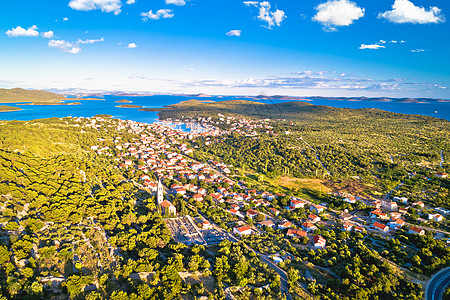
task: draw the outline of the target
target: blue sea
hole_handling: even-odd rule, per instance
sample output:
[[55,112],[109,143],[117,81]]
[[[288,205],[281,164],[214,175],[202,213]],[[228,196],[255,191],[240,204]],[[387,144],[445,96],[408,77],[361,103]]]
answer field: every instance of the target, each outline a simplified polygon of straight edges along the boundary
[[[115,118],[134,120],[140,122],[151,123],[158,120],[157,112],[150,112],[140,111],[136,108],[119,108],[115,106],[125,104],[129,104],[142,106],[145,108],[158,108],[168,105],[173,104],[192,99],[219,101],[237,99],[251,100],[250,98],[233,96],[216,97],[206,98],[197,98],[190,96],[156,95],[152,96],[117,96],[105,95],[105,100],[86,100],[82,101],[78,100],[74,101],[67,100],[66,102],[80,102],[81,105],[68,106],[64,105],[19,105],[19,103],[6,103],[1,105],[16,106],[22,108],[22,111],[12,112],[4,112],[0,113],[0,120],[21,120],[25,121],[29,120],[56,117],[91,117],[98,114],[106,114],[111,115]],[[361,101],[312,99],[306,102],[317,105],[326,105],[334,107],[347,108],[375,108],[398,113],[425,115],[448,120],[450,121],[450,102],[444,102],[410,103],[388,102]],[[287,100],[259,100],[265,103],[279,103]],[[131,103],[117,103],[116,101],[125,99],[133,102]]]

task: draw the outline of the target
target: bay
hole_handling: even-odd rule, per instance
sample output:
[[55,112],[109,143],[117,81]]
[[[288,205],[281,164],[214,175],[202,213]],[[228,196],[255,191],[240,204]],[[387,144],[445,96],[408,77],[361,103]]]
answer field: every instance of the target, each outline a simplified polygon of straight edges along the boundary
[[[76,102],[80,102],[82,105],[18,105],[21,103],[5,103],[4,105],[20,107],[22,111],[8,112],[0,113],[0,120],[19,120],[26,121],[30,120],[57,117],[61,118],[69,116],[76,117],[90,117],[100,114],[106,114],[111,115],[115,118],[125,119],[148,123],[158,121],[157,112],[140,111],[136,108],[120,108],[115,106],[126,104],[138,105],[144,108],[159,108],[167,105],[174,104],[191,99],[219,101],[239,99],[252,100],[250,97],[228,96],[197,98],[190,96],[158,95],[150,96],[119,96],[105,95],[105,100],[67,100],[66,103]],[[359,109],[357,108],[376,108],[397,113],[414,114],[430,116],[448,120],[450,121],[450,102],[444,102],[430,101],[426,103],[412,103],[368,101],[331,100],[321,99],[310,99],[307,102],[317,105],[326,105],[334,107]],[[256,100],[265,103],[278,103],[287,101],[289,100]],[[128,100],[133,103],[118,103],[117,100]]]

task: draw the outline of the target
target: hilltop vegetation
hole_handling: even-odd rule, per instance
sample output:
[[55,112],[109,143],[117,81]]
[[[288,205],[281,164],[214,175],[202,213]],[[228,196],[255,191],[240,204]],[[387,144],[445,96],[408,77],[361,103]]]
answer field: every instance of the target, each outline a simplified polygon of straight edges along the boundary
[[60,102],[66,98],[62,95],[60,95],[45,91],[37,90],[27,90],[19,88],[14,88],[12,89],[0,89],[0,103],[5,103],[28,102]]

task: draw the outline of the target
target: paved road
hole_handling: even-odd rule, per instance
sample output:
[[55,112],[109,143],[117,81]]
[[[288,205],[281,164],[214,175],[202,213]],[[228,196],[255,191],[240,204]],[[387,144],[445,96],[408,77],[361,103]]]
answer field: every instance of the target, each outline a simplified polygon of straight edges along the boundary
[[435,275],[431,280],[428,285],[426,289],[425,299],[428,300],[441,300],[445,291],[445,289],[450,283],[450,268],[446,268]]
[[404,184],[404,182],[401,182],[400,184],[395,187],[385,195],[384,199],[386,200],[390,198],[393,192],[401,188]]
[[282,269],[277,266],[267,255],[261,255],[261,260],[268,264],[276,273],[280,275],[280,287],[281,291],[285,292],[287,300],[291,300],[293,298],[292,297],[288,291],[287,273]]
[[277,266],[267,255],[263,255],[255,251],[256,253],[261,255],[260,256],[261,260],[269,265],[276,273],[280,275],[280,288],[282,292],[286,295],[286,300],[292,300],[292,297],[290,293],[289,293],[287,277],[287,273],[282,269]]

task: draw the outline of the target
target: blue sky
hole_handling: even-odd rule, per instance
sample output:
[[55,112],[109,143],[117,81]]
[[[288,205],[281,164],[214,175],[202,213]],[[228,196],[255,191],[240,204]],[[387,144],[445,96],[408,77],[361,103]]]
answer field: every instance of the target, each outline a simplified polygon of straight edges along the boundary
[[18,0],[0,2],[0,87],[9,88],[18,86],[26,88],[108,90],[188,93],[233,94],[258,94],[263,90],[266,94],[348,96],[429,97],[450,98],[450,26],[447,19],[450,15],[450,2],[446,0],[326,0],[228,1],[206,0],[50,0],[33,1]]

